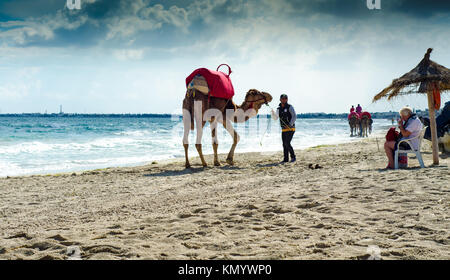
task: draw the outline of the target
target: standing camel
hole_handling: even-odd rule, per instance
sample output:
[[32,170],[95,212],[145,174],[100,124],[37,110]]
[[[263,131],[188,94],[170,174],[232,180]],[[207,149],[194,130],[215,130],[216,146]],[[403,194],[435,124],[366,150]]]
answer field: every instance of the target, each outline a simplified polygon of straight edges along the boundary
[[361,121],[360,119],[362,130],[362,137],[368,137],[368,134],[372,132],[372,122],[373,122],[371,118],[367,115],[363,114],[361,117]]
[[360,120],[356,114],[352,114],[349,119],[349,123],[351,131],[351,137],[356,136],[359,134],[360,124]]
[[189,143],[188,138],[190,130],[194,130],[194,120],[197,127],[197,137],[195,145],[201,160],[203,167],[208,166],[203,155],[201,141],[203,132],[203,128],[208,120],[210,123],[212,138],[212,143],[214,154],[214,166],[220,166],[217,152],[218,148],[217,123],[221,123],[233,138],[233,143],[227,157],[226,162],[233,166],[234,150],[240,138],[233,127],[232,122],[238,123],[242,123],[255,116],[262,105],[272,101],[272,96],[268,93],[252,89],[248,91],[242,104],[238,106],[230,99],[226,99],[208,96],[194,89],[188,89],[185,97],[183,101],[183,116],[184,132],[183,143],[185,152],[186,168],[190,168],[188,156],[188,149]]

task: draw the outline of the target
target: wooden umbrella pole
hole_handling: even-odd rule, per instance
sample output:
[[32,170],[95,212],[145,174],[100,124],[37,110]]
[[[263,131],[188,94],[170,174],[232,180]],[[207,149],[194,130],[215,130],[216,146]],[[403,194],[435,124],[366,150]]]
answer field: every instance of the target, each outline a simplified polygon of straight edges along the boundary
[[435,108],[434,100],[432,91],[427,91],[428,101],[429,112],[430,122],[431,134],[432,142],[433,162],[434,165],[439,165],[439,150],[438,146],[437,129],[436,125]]

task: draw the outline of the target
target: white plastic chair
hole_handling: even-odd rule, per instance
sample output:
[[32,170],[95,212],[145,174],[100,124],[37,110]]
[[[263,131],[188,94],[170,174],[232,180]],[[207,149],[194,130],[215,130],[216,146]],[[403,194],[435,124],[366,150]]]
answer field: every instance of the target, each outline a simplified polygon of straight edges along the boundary
[[[395,151],[395,159],[394,157],[395,165],[395,169],[398,169],[398,157],[399,153],[403,154],[414,153],[416,156],[418,160],[421,167],[421,168],[425,168],[424,163],[420,152],[421,148],[422,140],[423,140],[426,127],[421,130],[421,131],[418,136],[409,139],[405,139],[400,141],[397,144],[397,148]],[[412,149],[406,150],[399,150],[399,147],[402,142],[406,142],[409,146]],[[419,149],[415,150],[412,148],[413,146],[410,141],[418,138],[419,140],[418,148]]]

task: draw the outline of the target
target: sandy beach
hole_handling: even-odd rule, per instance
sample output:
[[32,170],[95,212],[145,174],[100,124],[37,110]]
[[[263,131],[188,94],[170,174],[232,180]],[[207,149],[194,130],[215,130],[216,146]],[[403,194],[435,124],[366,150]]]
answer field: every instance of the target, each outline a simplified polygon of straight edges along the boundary
[[[184,169],[184,159],[167,162],[160,162],[138,167],[117,168],[64,174],[4,178],[0,179],[0,259],[365,259],[376,256],[386,259],[450,259],[450,185],[450,158],[442,157],[440,166],[431,167],[432,157],[429,143],[425,141],[423,157],[427,168],[421,170],[416,158],[409,156],[409,168],[405,170],[383,170],[386,164],[381,137],[379,141],[380,152],[374,137],[357,142],[298,150],[296,163],[280,164],[281,152],[271,154],[249,153],[236,155],[236,166],[225,165],[225,155],[221,155],[222,167],[201,168],[199,158],[192,158],[193,169]],[[324,168],[310,169],[309,164],[318,165]],[[212,166],[212,156],[207,156],[208,163]]]

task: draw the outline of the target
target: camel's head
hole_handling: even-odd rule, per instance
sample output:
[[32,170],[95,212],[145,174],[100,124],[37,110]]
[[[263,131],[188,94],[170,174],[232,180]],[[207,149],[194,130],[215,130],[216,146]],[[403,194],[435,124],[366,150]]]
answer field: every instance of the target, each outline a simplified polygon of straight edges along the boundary
[[269,93],[263,92],[261,92],[255,89],[250,89],[247,93],[245,97],[245,103],[247,104],[248,108],[252,108],[256,110],[257,111],[261,108],[263,104],[267,104],[272,101],[272,97]]

